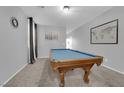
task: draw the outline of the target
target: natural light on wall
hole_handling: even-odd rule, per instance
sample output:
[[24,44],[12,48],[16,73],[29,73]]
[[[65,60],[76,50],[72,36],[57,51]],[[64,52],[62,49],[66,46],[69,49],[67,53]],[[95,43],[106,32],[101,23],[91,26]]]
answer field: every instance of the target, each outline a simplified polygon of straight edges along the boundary
[[70,37],[66,39],[66,48],[68,49],[72,49],[72,37]]

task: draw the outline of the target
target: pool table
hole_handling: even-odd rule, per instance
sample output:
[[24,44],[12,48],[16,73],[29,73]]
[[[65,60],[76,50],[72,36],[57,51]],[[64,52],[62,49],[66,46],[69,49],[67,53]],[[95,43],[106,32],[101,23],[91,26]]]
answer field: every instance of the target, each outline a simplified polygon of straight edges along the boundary
[[50,52],[50,62],[53,70],[56,71],[58,70],[60,74],[60,82],[59,86],[64,87],[65,83],[64,77],[66,72],[70,70],[72,70],[76,68],[82,68],[85,72],[84,76],[83,78],[84,82],[89,83],[89,79],[88,77],[90,73],[90,71],[94,64],[97,64],[98,67],[102,62],[103,61],[103,57],[101,56],[91,54],[83,52],[77,51],[78,50],[66,49],[51,49]]

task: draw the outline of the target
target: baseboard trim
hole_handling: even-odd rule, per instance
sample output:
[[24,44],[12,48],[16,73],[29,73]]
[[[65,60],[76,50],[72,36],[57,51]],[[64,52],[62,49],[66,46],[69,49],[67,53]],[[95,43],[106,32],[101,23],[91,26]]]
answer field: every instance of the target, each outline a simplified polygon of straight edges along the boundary
[[104,67],[116,72],[121,74],[124,75],[124,72],[122,72],[111,67],[105,65],[101,65]]
[[2,84],[1,83],[0,87],[2,87],[6,84],[17,74],[29,64],[27,63],[24,65],[11,76]]
[[49,58],[49,56],[45,56],[43,57],[37,57],[40,58]]

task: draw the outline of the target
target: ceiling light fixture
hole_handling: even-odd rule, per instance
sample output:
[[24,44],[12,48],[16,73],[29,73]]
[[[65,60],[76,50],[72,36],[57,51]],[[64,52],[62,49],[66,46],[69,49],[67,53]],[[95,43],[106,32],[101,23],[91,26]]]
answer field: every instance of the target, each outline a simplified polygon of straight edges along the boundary
[[71,6],[61,6],[60,8],[65,14],[69,13],[70,7]]
[[63,9],[64,13],[68,13],[70,8],[69,6],[64,6]]

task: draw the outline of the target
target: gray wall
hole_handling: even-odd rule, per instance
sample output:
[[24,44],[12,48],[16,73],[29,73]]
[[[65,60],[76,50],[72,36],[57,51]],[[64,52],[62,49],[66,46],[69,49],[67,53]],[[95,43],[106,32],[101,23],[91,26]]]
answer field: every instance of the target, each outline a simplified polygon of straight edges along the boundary
[[[95,54],[100,55],[106,58],[105,59],[105,60],[103,64],[112,68],[121,72],[124,72],[124,61],[123,63],[124,57],[124,7],[114,7],[114,8],[106,12],[100,16],[88,23],[84,25],[83,25],[70,33],[69,35],[68,33],[68,37],[72,36],[72,48],[75,49],[82,51],[83,51]],[[108,22],[112,20],[114,20],[115,19],[119,19],[119,26],[118,30],[119,29],[118,33],[119,38],[118,39],[119,43],[114,45],[115,44],[90,44],[90,28],[91,28],[98,25]]]
[[[38,40],[38,57],[41,58],[48,57],[49,55],[49,53],[50,49],[55,48],[65,48],[66,46],[66,32],[65,34],[66,29],[64,27],[50,26],[43,26],[39,25],[37,26]],[[45,40],[45,33],[47,32],[59,32],[59,36],[58,40]]]
[[[0,85],[4,83],[7,80],[21,68],[27,63],[28,59],[27,54],[28,56],[27,51],[27,21],[26,17],[19,7],[13,7],[1,6],[0,9]],[[19,22],[19,27],[17,29],[13,28],[11,24],[10,23],[10,19],[12,16],[17,18]]]

